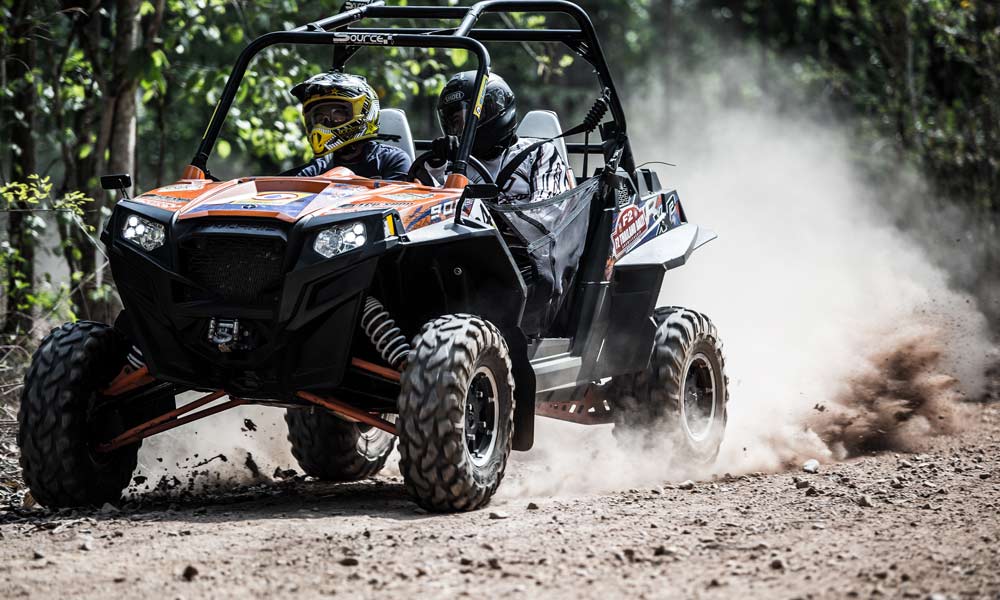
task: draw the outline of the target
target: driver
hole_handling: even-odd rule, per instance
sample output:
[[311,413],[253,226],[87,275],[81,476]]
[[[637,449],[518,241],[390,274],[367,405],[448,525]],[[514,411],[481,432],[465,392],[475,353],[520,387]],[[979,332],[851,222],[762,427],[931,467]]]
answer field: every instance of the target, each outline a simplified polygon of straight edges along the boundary
[[315,157],[311,162],[291,170],[282,175],[308,177],[317,176],[336,167],[345,167],[361,177],[404,181],[411,164],[410,158],[403,150],[376,141],[379,127],[379,98],[363,76],[333,71],[313,76],[292,88],[290,93],[302,103],[303,115],[310,145]]
[[[481,161],[495,180],[504,166],[537,140],[517,137],[516,132],[518,120],[515,94],[500,75],[491,73],[484,91],[483,105],[476,132],[472,155]],[[501,191],[500,201],[504,203],[532,202],[546,199],[569,190],[573,185],[573,176],[570,168],[551,141],[542,145],[523,159]],[[463,132],[468,114],[476,100],[475,71],[466,71],[453,76],[440,93],[437,107],[440,124],[445,135],[433,142],[432,150],[437,160],[427,162],[427,172],[437,182],[443,181],[447,160],[456,154],[460,137]],[[474,168],[470,168],[467,175],[471,183],[481,183],[482,179]]]

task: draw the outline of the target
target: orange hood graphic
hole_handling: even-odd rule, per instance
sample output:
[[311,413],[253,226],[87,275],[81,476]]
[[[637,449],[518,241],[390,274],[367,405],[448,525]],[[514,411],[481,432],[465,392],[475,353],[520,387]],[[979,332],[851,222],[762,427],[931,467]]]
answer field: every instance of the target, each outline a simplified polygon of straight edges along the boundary
[[155,189],[136,197],[135,201],[177,213],[177,219],[192,219],[208,217],[248,217],[269,218],[287,222],[295,222],[306,217],[368,210],[393,209],[397,211],[405,227],[411,229],[433,223],[454,214],[455,206],[463,190],[430,187],[415,183],[374,180],[358,177],[346,168],[336,168],[318,177],[309,178],[289,177],[251,177],[218,182],[202,179],[184,179],[173,184]]

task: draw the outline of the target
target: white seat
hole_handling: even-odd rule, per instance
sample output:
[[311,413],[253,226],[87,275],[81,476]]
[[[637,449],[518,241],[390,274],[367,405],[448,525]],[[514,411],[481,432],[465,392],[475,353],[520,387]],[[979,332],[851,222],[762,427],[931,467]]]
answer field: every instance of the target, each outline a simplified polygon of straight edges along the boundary
[[[540,110],[535,110],[527,113],[523,118],[517,129],[517,136],[527,138],[546,139],[555,137],[562,134],[562,129],[557,115],[554,111]],[[567,165],[569,164],[567,148],[564,138],[553,141]]]
[[379,121],[379,135],[398,137],[398,139],[388,139],[382,140],[385,144],[399,148],[406,152],[412,161],[415,157],[415,149],[412,135],[405,112],[400,109],[387,108],[380,110]]

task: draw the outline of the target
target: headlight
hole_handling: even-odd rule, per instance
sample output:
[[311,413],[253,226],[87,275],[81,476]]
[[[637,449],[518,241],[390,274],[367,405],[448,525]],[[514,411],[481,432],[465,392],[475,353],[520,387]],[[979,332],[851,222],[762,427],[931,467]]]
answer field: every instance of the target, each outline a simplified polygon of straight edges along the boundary
[[328,258],[362,247],[367,242],[366,228],[362,222],[354,222],[329,228],[320,232],[314,241],[313,248],[318,254]]
[[131,215],[127,218],[122,230],[122,237],[127,240],[139,246],[148,252],[160,247],[164,244],[165,236],[165,229],[163,225],[135,215]]

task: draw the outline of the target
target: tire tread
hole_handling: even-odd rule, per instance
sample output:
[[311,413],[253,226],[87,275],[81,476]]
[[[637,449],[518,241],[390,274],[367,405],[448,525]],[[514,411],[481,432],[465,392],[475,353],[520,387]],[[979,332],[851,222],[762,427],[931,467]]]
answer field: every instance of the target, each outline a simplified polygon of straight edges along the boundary
[[63,325],[50,333],[35,352],[26,376],[18,417],[18,444],[21,450],[20,461],[25,482],[38,502],[49,507],[72,507],[118,501],[136,466],[139,444],[128,446],[95,460],[90,448],[88,410],[96,394],[116,376],[125,363],[126,341],[113,327],[102,323],[79,321]]
[[[473,510],[486,505],[501,482],[512,443],[513,403],[514,382],[508,348],[501,333],[491,323],[471,315],[455,314],[440,317],[428,322],[415,337],[407,366],[402,375],[398,425],[399,433],[400,469],[407,489],[420,506],[428,510],[446,512]],[[510,400],[509,410],[501,413],[505,435],[502,440],[502,455],[496,475],[485,480],[478,478],[468,455],[463,437],[466,385],[471,380],[477,359],[483,352],[498,351],[506,373],[495,373],[496,378],[505,377]],[[504,387],[504,382],[497,381],[498,387]]]

